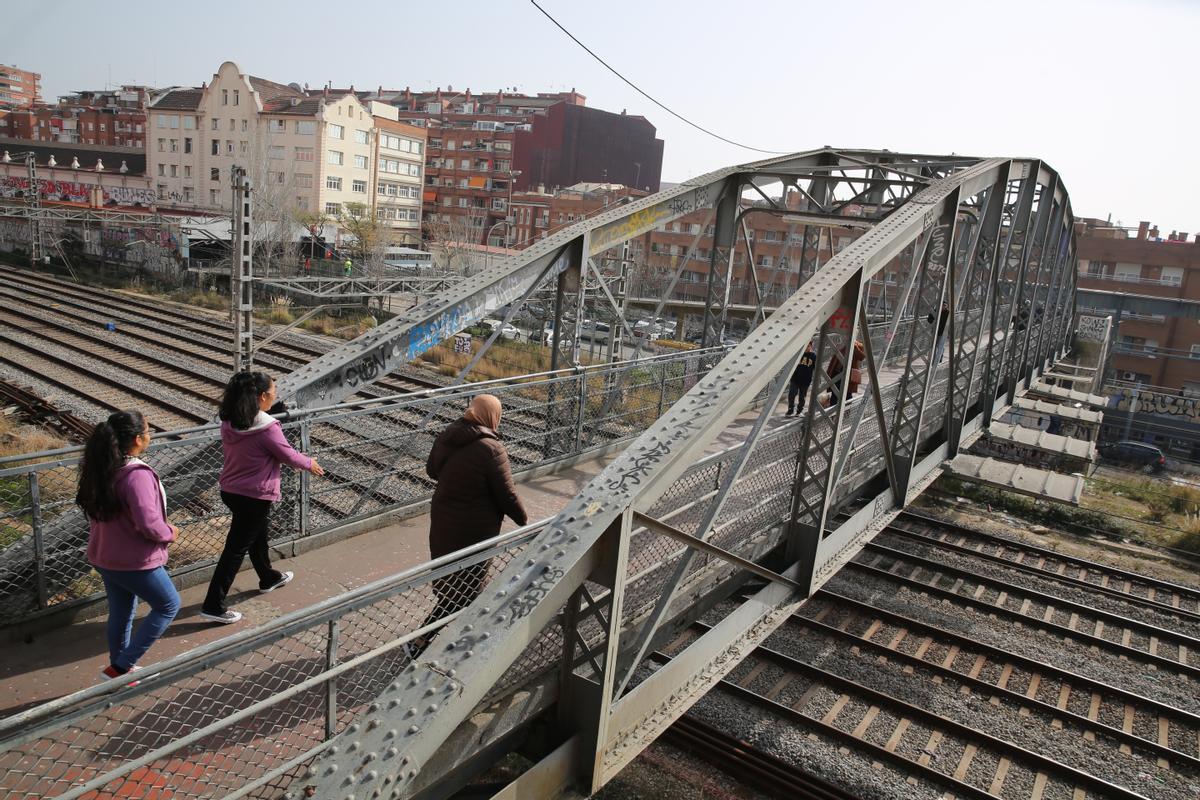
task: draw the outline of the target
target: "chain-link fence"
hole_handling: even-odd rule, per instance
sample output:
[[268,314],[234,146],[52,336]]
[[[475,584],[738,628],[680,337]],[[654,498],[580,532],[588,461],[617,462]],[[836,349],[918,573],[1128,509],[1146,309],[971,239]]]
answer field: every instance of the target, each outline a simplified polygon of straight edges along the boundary
[[[485,390],[498,396],[505,407],[502,432],[514,469],[519,472],[613,444],[640,433],[712,367],[724,352],[718,349],[673,354],[540,376],[520,382],[498,381],[434,391],[417,398],[399,397],[325,409],[283,422],[284,432],[294,446],[318,458],[328,472],[323,479],[285,469],[281,499],[271,517],[270,542],[281,546],[426,500],[435,486],[423,469],[434,436],[462,412],[470,396]],[[86,561],[87,521],[74,503],[79,448],[0,459],[0,625],[100,598],[103,586]],[[229,523],[228,509],[221,503],[217,481],[223,460],[217,428],[206,427],[160,437],[143,457],[161,476],[168,498],[168,517],[181,533],[171,549],[170,571],[176,576],[212,564],[221,551]]]

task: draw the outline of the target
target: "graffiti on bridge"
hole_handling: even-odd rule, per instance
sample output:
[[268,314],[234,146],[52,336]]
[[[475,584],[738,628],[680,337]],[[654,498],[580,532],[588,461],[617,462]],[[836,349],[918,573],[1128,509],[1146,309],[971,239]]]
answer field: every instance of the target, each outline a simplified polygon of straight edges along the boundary
[[[125,186],[106,187],[91,183],[72,181],[38,180],[39,196],[44,200],[85,203],[93,202],[95,191],[100,190],[103,205],[138,206],[150,206],[156,202],[155,192],[148,188]],[[0,196],[11,199],[24,196],[29,190],[30,183],[28,177],[20,176],[8,176],[0,180]]]
[[1113,392],[1109,398],[1109,408],[1120,411],[1132,411],[1136,413],[1154,414],[1185,418],[1189,421],[1200,421],[1200,398],[1130,389],[1120,389]]

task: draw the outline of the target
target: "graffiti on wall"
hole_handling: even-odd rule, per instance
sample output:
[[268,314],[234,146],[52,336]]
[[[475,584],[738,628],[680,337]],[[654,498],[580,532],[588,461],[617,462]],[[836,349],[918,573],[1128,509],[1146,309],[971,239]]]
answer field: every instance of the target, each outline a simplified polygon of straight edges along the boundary
[[[97,184],[73,181],[38,180],[39,194],[42,199],[49,201],[92,203],[94,190],[101,189],[104,205],[139,206],[150,206],[156,202],[155,192],[149,188],[128,186],[104,187]],[[28,177],[20,176],[7,176],[0,180],[0,197],[10,198],[23,197],[28,192],[30,183]]]
[[1100,342],[1106,341],[1109,329],[1109,317],[1088,315],[1078,315],[1077,335],[1081,340]]
[[[1181,417],[1193,422],[1200,420],[1200,398],[1127,389],[1113,391],[1109,399],[1109,407],[1116,410]],[[1135,390],[1137,396],[1134,400]]]

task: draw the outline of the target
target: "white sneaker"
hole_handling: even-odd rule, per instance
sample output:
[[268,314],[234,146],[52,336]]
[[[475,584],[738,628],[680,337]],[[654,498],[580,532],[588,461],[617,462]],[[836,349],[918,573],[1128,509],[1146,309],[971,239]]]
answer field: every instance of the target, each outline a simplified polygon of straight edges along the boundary
[[220,615],[212,614],[202,611],[199,614],[200,617],[216,622],[226,624],[236,623],[242,619],[242,614],[239,612],[228,610]]
[[291,571],[282,572],[282,576],[279,581],[267,588],[260,588],[260,593],[263,594],[269,593],[291,582],[294,577],[294,573]]

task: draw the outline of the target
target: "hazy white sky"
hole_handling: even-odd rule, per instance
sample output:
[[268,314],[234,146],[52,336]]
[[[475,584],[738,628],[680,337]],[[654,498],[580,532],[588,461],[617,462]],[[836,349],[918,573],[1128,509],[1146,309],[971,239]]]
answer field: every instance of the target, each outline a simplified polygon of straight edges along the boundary
[[[826,145],[993,156],[1039,156],[1062,174],[1078,215],[1157,223],[1165,236],[1172,228],[1200,234],[1200,159],[1197,154],[1200,3],[1193,0],[1072,0],[804,2],[800,0],[603,0],[539,0],[561,23],[645,91],[684,116],[730,139],[764,149],[795,151]],[[665,142],[663,180],[678,181],[714,168],[764,157],[714,140],[674,119],[626,86],[555,28],[526,0],[457,0],[453,3],[208,0],[204,3],[68,0],[6,0],[3,9],[7,32],[0,60],[42,73],[45,97],[111,83],[200,84],[228,59],[250,73],[281,82],[423,89],[447,85],[481,91],[514,86],[524,92],[577,88],[594,107],[646,115]]]

